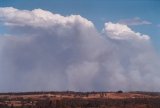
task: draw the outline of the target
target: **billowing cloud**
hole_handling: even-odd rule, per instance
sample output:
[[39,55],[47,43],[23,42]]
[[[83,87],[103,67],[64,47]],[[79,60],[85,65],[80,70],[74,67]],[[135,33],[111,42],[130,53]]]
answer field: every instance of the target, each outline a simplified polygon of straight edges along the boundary
[[107,35],[108,36],[111,38],[118,39],[129,39],[144,40],[149,40],[150,38],[149,36],[141,34],[142,33],[136,32],[135,32],[132,30],[126,25],[117,23],[118,24],[115,24],[111,22],[107,23],[105,23],[105,26],[104,31]]
[[99,33],[92,22],[78,15],[64,16],[58,14],[54,14],[48,11],[37,9],[31,11],[25,10],[20,10],[10,7],[8,8],[0,8],[0,22],[9,29],[8,30],[7,34],[0,37],[0,91],[18,91],[53,90],[75,90],[79,91],[100,90],[120,90],[118,89],[127,90],[160,90],[159,80],[160,74],[158,71],[160,68],[159,58],[152,47],[148,36],[135,32],[125,25],[121,24],[114,24],[110,22],[106,23],[102,33]]
[[22,27],[27,26],[31,26],[37,28],[45,28],[49,27],[58,26],[70,27],[70,25],[77,23],[83,23],[83,26],[93,26],[93,24],[89,21],[83,18],[79,15],[73,15],[65,17],[58,14],[52,14],[51,12],[42,10],[43,9],[36,9],[32,11],[23,10],[19,10],[11,7],[7,8],[9,7],[5,8],[1,8],[0,10],[0,13],[1,21],[3,21],[5,25],[12,26],[18,26]]
[[144,25],[153,24],[151,22],[144,20],[143,20],[138,17],[136,17],[132,19],[124,19],[119,21],[119,23],[127,25]]

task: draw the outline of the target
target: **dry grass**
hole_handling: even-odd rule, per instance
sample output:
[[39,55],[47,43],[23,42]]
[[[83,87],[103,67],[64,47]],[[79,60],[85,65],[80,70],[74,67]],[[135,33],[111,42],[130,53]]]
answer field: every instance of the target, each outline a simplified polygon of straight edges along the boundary
[[109,92],[111,93],[105,92],[89,92],[85,93],[77,92],[41,92],[35,93],[37,92],[34,93],[15,93],[1,94],[0,97],[0,108],[11,108],[9,107],[15,108],[19,108],[23,107],[28,108],[73,108],[71,107],[78,108],[98,108],[96,107],[103,108],[160,108],[160,94],[152,95],[152,93],[141,93],[137,92],[129,93],[123,93]]

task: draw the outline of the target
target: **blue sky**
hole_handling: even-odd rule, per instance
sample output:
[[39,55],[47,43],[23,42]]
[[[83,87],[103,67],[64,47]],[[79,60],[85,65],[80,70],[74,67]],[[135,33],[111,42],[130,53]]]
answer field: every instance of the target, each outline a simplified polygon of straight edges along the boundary
[[[48,10],[54,13],[58,13],[63,15],[78,14],[92,21],[100,32],[104,26],[104,23],[109,21],[116,22],[121,21],[119,20],[133,19],[138,17],[139,19],[147,21],[151,23],[151,24],[130,25],[128,26],[130,27],[135,31],[145,34],[149,35],[151,38],[152,42],[157,50],[160,51],[160,27],[157,26],[160,24],[160,13],[159,15],[160,9],[160,1],[158,0],[0,0],[0,7],[12,7],[20,9],[24,9],[31,10],[36,8],[40,8],[46,10]],[[5,29],[1,24],[0,27],[0,33],[5,33]]]

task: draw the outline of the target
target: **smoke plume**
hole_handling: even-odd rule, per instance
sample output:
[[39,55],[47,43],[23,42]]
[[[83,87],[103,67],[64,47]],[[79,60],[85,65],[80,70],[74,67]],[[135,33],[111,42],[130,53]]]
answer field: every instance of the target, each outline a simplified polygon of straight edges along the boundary
[[1,34],[0,39],[0,91],[21,91],[64,90],[89,91],[116,90],[122,89],[123,90],[148,90],[156,91],[160,90],[160,72],[159,74],[160,66],[160,60],[158,55],[152,46],[150,37],[149,36],[134,31],[126,25],[112,22],[105,23],[104,29],[100,33],[96,28],[92,22],[78,15],[63,16],[58,14],[55,14],[45,10],[37,9],[31,11],[25,10],[20,10],[10,7],[0,8],[0,23],[7,29],[5,34]]

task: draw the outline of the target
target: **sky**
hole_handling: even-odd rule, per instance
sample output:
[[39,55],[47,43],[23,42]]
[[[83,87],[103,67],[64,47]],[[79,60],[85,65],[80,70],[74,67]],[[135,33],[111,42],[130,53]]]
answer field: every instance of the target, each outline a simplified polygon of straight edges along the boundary
[[26,0],[0,0],[0,92],[27,91],[40,91],[57,90],[62,91],[66,90],[83,91],[114,91],[118,90],[133,91],[160,91],[160,72],[159,74],[160,66],[160,13],[160,1],[156,0],[81,0],[77,1],[73,0]]
[[[20,9],[24,9],[31,10],[37,8],[39,8],[50,11],[54,13],[58,13],[64,15],[64,16],[73,14],[80,15],[90,20],[95,24],[97,29],[100,30],[104,27],[104,23],[109,21],[116,22],[120,21],[121,20],[128,20],[126,19],[134,20],[134,18],[139,18],[143,21],[144,19],[152,24],[140,24],[135,26],[130,26],[133,30],[144,33],[150,35],[153,41],[152,41],[155,47],[159,52],[160,50],[160,36],[160,29],[159,25],[160,23],[159,18],[160,20],[160,15],[159,13],[160,9],[159,4],[160,6],[160,1],[158,0],[107,0],[91,0],[93,1],[87,0],[77,0],[79,1],[71,0],[43,0],[33,0],[35,1],[29,0],[0,0],[0,7],[14,7]],[[0,32],[4,32],[4,28],[1,28]]]

